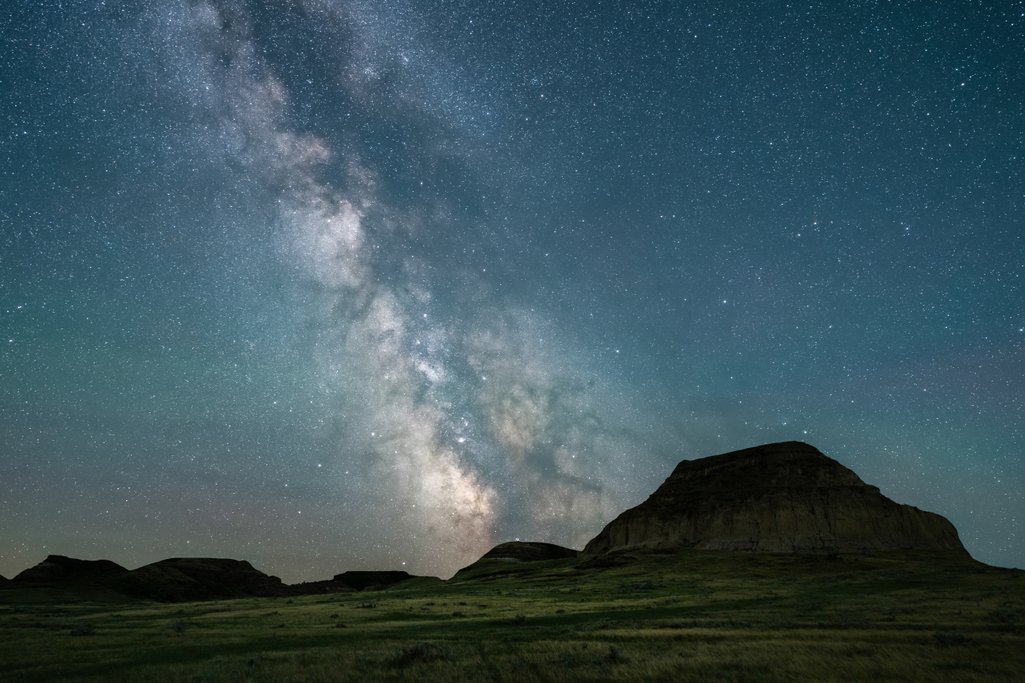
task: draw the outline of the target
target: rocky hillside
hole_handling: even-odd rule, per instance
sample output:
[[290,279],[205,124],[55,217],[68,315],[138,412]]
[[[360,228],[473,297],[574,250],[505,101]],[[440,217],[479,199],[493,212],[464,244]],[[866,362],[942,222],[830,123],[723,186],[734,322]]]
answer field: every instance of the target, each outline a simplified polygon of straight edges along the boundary
[[666,481],[642,504],[623,512],[584,547],[585,557],[630,549],[672,550],[684,548],[773,552],[955,551],[965,553],[954,527],[944,517],[887,499],[876,487],[865,484],[855,473],[806,443],[786,441],[680,463]]

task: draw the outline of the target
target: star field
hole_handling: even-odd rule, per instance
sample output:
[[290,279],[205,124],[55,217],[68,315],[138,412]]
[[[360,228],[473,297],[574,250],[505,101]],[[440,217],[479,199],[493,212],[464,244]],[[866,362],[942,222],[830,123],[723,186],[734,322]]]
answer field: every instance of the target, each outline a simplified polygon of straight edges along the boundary
[[580,547],[610,519],[654,490],[678,461],[789,438],[809,441],[894,499],[948,516],[973,556],[991,564],[1025,567],[1019,534],[1025,509],[1025,121],[1025,2],[833,3],[189,1],[114,3],[17,3],[0,11],[0,572],[11,576],[51,552],[136,566],[170,556],[237,556],[288,581],[325,578],[346,569],[398,568],[447,576],[504,539],[523,538]]

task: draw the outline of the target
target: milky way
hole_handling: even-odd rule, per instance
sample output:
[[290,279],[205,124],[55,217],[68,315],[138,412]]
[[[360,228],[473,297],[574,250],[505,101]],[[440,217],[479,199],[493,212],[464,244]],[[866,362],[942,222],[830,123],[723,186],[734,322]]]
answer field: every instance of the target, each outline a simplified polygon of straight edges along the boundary
[[154,3],[135,10],[81,1],[4,9],[0,288],[3,338],[0,396],[0,573],[11,575],[50,552],[140,564],[172,555],[238,556],[288,580],[324,578],[347,568],[399,568],[448,576],[503,539],[524,538],[580,547],[610,519],[651,492],[678,461],[785,438],[810,441],[895,498],[949,516],[977,558],[1007,566],[1025,563],[1017,536],[1025,506],[1025,364],[1024,227],[1025,80],[1019,67],[1025,4],[946,9],[911,3],[861,9],[698,3],[438,3],[312,1]]

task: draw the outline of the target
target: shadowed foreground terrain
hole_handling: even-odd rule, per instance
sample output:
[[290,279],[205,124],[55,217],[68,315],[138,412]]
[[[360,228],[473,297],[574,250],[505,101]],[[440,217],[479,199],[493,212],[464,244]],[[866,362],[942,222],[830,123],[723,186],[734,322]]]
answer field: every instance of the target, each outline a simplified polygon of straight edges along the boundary
[[88,601],[65,602],[60,592],[0,590],[0,680],[318,681],[403,680],[430,681],[637,681],[648,680],[757,681],[856,680],[1018,680],[1025,667],[1025,572],[988,568],[957,553],[924,559],[898,555],[805,556],[695,551],[671,555],[613,556],[584,562],[571,558],[523,562],[488,562],[465,569],[451,582],[416,578],[384,591],[177,603],[125,602],[99,593]]

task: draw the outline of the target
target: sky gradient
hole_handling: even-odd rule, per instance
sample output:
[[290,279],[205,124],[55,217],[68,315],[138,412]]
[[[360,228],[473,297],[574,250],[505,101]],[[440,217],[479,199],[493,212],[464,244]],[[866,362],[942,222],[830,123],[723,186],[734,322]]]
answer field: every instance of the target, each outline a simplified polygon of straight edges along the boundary
[[447,576],[501,541],[517,538],[582,547],[605,523],[652,492],[679,460],[797,438],[812,443],[894,499],[948,516],[973,557],[992,564],[1025,567],[1025,69],[1025,3],[527,2],[295,0],[115,3],[71,1],[6,3],[0,17],[0,572],[9,577],[51,553],[110,559],[131,567],[173,556],[237,556],[288,581],[327,578],[346,569],[398,569]]

